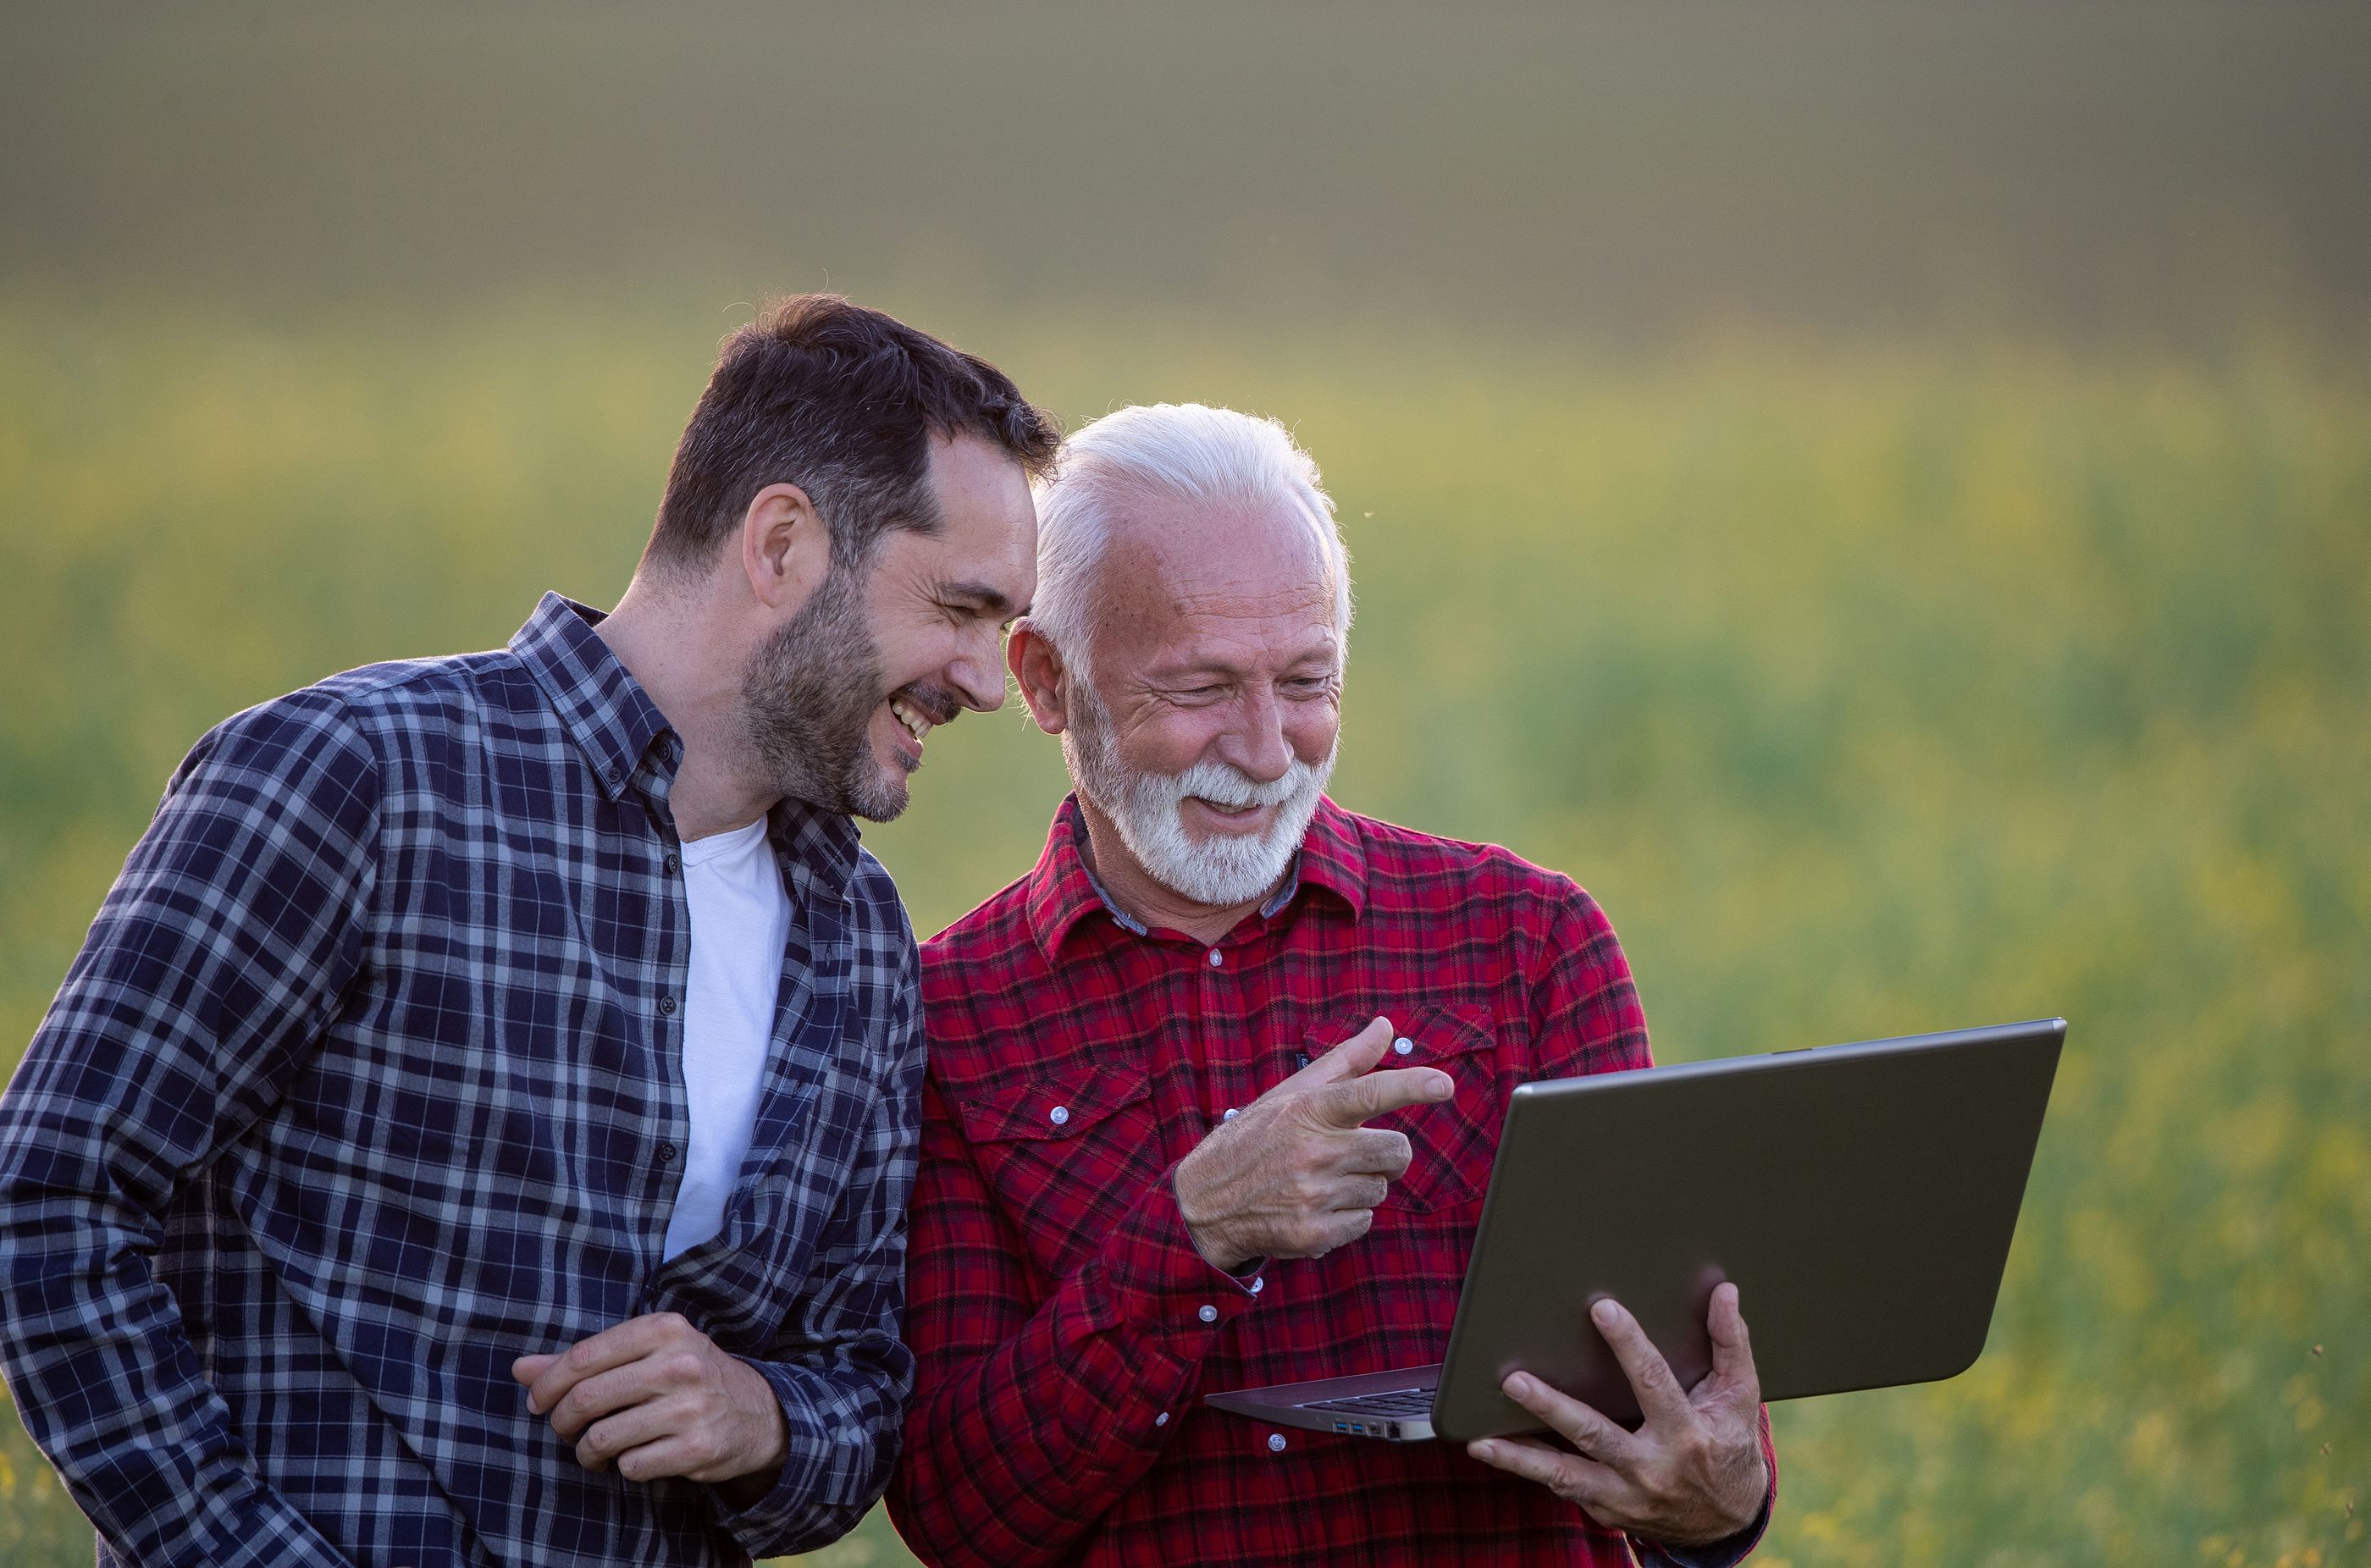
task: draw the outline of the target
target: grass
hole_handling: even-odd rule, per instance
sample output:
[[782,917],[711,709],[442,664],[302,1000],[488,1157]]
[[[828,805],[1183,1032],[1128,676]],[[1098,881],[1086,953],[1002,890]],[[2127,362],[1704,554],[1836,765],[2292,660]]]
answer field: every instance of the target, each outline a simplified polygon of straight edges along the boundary
[[[2363,1561],[2371,1462],[2371,387],[2357,372],[2278,348],[2214,364],[2073,359],[2029,346],[1965,343],[1834,351],[1744,339],[1620,365],[1370,335],[1233,341],[1109,322],[989,320],[956,331],[1073,416],[1129,400],[1197,397],[1282,414],[1326,467],[1359,567],[1341,799],[1432,830],[1505,842],[1590,885],[1623,930],[1667,1060],[2062,1012],[2075,1028],[1985,1357],[1952,1382],[1780,1407],[1785,1493],[1767,1564],[2317,1564]],[[702,366],[700,338],[630,321],[526,315],[440,328],[353,318],[277,334],[169,312],[108,317],[0,303],[0,1067],[29,1035],[99,897],[182,749],[223,713],[353,663],[499,643],[548,586],[607,603],[625,579]],[[1061,783],[1055,748],[1011,714],[966,721],[937,741],[908,820],[870,834],[928,930],[1027,865]],[[34,1568],[87,1560],[88,1534],[19,1432],[0,1430],[0,1559]],[[839,1568],[904,1561],[879,1516],[820,1561]]]

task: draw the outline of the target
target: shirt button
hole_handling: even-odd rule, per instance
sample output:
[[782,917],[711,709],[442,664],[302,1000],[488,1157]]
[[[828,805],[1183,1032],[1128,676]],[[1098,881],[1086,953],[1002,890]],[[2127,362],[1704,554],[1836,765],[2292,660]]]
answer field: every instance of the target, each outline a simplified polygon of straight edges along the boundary
[[1255,1276],[1251,1282],[1248,1288],[1252,1295],[1256,1296],[1262,1292],[1265,1283],[1264,1276]]
[[1200,1320],[1206,1324],[1215,1322],[1219,1315],[1215,1305],[1204,1304],[1198,1308],[1197,1315]]
[[1310,1065],[1312,1058],[1305,1051],[1296,1055],[1295,1061],[1298,1068],[1305,1068]]
[[1409,1055],[1413,1049],[1413,1042],[1405,1037],[1401,1037],[1394,1040],[1393,1047],[1395,1053],[1404,1056]]
[[1223,1113],[1221,1122],[1232,1122],[1241,1113],[1237,1108],[1229,1108]]
[[678,1152],[676,1146],[671,1143],[661,1143],[656,1151],[656,1159],[661,1165],[672,1164],[677,1157]]
[[671,874],[677,872],[680,867],[679,856],[672,851],[665,856],[663,865],[665,871]]
[[1208,962],[1212,968],[1221,967],[1224,963],[1224,956],[1219,950],[1213,949],[1208,952]]
[[1267,1439],[1267,1446],[1271,1452],[1283,1452],[1287,1447],[1287,1439],[1282,1433],[1272,1433]]
[[1049,1121],[1056,1126],[1065,1125],[1071,1117],[1068,1106],[1057,1105],[1048,1113]]
[[664,1016],[671,1016],[677,1011],[677,1004],[673,995],[664,995],[659,998],[658,1010]]
[[1164,1426],[1168,1424],[1170,1417],[1169,1412],[1164,1411],[1156,1415],[1154,1424],[1158,1427]]

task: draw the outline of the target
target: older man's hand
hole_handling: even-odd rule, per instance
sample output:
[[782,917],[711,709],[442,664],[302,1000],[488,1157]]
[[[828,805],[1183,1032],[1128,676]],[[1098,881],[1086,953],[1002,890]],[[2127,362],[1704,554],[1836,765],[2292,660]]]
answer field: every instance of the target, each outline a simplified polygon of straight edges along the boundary
[[1410,1162],[1412,1149],[1403,1133],[1362,1126],[1369,1119],[1403,1107],[1448,1100],[1454,1093],[1454,1080],[1431,1067],[1372,1071],[1394,1039],[1389,1019],[1378,1018],[1351,1040],[1319,1057],[1211,1132],[1176,1168],[1175,1193],[1196,1248],[1212,1264],[1232,1272],[1256,1257],[1317,1257],[1367,1233],[1375,1209]]
[[1468,1445],[1473,1457],[1548,1487],[1602,1524],[1643,1538],[1678,1545],[1706,1544],[1733,1535],[1753,1521],[1768,1492],[1768,1471],[1761,1441],[1759,1386],[1735,1285],[1716,1287],[1707,1316],[1715,1366],[1693,1390],[1683,1390],[1666,1361],[1631,1315],[1610,1298],[1596,1302],[1590,1315],[1617,1357],[1636,1393],[1645,1422],[1635,1434],[1523,1372],[1509,1376],[1503,1385],[1508,1397],[1543,1420],[1580,1451],[1576,1456],[1529,1439],[1490,1437]]
[[677,1313],[662,1313],[631,1319],[557,1354],[523,1355],[514,1363],[514,1377],[527,1388],[528,1408],[538,1415],[548,1414],[558,1435],[574,1445],[580,1464],[596,1471],[614,1464],[621,1476],[639,1482],[674,1475],[710,1483],[741,1482],[732,1492],[758,1495],[786,1457],[787,1434],[778,1397],[763,1376],[725,1352]]

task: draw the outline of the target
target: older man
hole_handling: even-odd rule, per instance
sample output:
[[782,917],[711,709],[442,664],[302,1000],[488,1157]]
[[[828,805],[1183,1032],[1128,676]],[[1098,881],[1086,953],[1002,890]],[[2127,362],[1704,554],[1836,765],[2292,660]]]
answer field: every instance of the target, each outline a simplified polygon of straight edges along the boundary
[[1626,1314],[1601,1309],[1600,1326],[1630,1369],[1648,1420],[1635,1434],[1519,1374],[1508,1389],[1579,1451],[1529,1440],[1401,1446],[1271,1427],[1204,1406],[1205,1391],[1412,1366],[1441,1357],[1507,1096],[1524,1080],[1647,1066],[1647,1031],[1625,959],[1601,910],[1572,882],[1500,850],[1436,838],[1342,812],[1321,794],[1335,757],[1350,595],[1346,558],[1313,465],[1275,423],[1206,407],[1126,409],[1081,431],[1042,493],[1037,612],[1015,629],[1007,661],[1039,726],[1060,736],[1073,783],[1035,868],[924,948],[931,1051],[909,1279],[908,1336],[919,1366],[892,1509],[908,1542],[933,1563],[1571,1562],[1735,1562],[1765,1522],[1775,1475],[1734,1290],[1718,1292],[1710,1321],[1720,1369],[1685,1392]]

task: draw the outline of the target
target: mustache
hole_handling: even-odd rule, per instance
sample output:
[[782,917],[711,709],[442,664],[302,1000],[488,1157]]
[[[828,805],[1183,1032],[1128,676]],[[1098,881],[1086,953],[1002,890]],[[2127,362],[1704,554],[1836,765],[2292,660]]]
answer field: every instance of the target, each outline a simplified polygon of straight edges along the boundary
[[1296,756],[1284,775],[1267,782],[1255,780],[1229,765],[1210,759],[1197,763],[1172,778],[1169,785],[1178,799],[1197,798],[1232,809],[1289,803],[1306,788],[1306,781],[1316,769]]
[[943,725],[953,721],[964,709],[965,705],[961,698],[949,687],[935,682],[919,681],[901,687],[890,694],[889,699],[898,701],[916,711],[934,726]]

